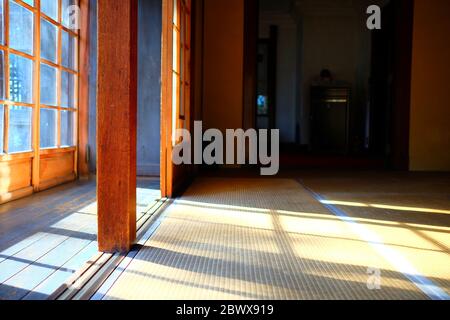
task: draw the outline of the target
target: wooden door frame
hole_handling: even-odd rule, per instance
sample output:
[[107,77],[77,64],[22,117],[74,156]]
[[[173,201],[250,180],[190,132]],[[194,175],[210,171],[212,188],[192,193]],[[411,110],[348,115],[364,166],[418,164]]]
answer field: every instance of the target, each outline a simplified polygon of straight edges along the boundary
[[172,132],[172,78],[173,56],[173,34],[172,30],[173,12],[173,0],[162,0],[162,22],[161,73],[161,150],[160,173],[160,185],[162,197],[172,197],[173,193],[173,168],[171,158],[173,148],[171,140]]
[[395,12],[395,20],[394,24],[395,32],[394,36],[395,40],[394,45],[394,76],[393,83],[394,87],[393,100],[394,107],[391,111],[391,118],[389,144],[391,145],[392,151],[388,159],[390,168],[397,170],[408,171],[410,168],[410,124],[411,102],[411,88],[414,21],[414,0],[404,0],[393,3]]
[[89,133],[89,88],[90,54],[90,0],[79,0],[80,11],[81,11],[80,23],[79,52],[79,67],[78,106],[79,110],[78,115],[78,148],[77,161],[78,177],[88,177],[89,175],[88,155]]
[[[193,170],[190,165],[176,166],[172,163],[173,141],[172,137],[173,135],[173,77],[174,73],[173,56],[173,34],[176,27],[173,25],[174,11],[174,1],[177,1],[181,8],[180,0],[162,0],[162,31],[161,84],[161,144],[160,179],[161,196],[169,198],[182,191],[191,179]],[[187,29],[189,33],[189,40],[190,56],[185,62],[183,70],[189,77],[189,81],[183,80],[185,84],[189,82],[188,91],[184,91],[184,95],[185,115],[181,116],[177,120],[177,128],[182,121],[186,122],[186,127],[190,129],[193,116],[193,107],[192,100],[194,93],[193,89],[194,85],[192,81],[193,60],[192,53],[192,14],[195,1],[186,0],[190,9],[189,15],[190,20],[179,21],[180,24],[188,22]],[[178,49],[184,51],[184,57],[186,60],[187,53],[186,44]],[[180,9],[179,16],[184,17]],[[189,91],[189,98],[186,99],[186,95]],[[180,110],[179,105],[176,110]]]
[[243,128],[248,129],[256,127],[256,112],[257,90],[257,55],[259,20],[259,5],[258,0],[244,0],[244,57],[243,80]]
[[[269,84],[268,89],[269,109],[269,113],[266,117],[268,118],[269,126],[270,129],[275,129],[276,125],[276,113],[277,103],[276,99],[277,89],[276,77],[277,71],[277,55],[278,33],[278,27],[271,24],[269,38],[257,38],[257,48],[262,44],[267,45],[268,49],[268,65],[269,63],[268,72],[268,79],[273,79]],[[253,110],[255,122],[258,117],[262,117],[257,115],[257,110],[255,107],[254,112]],[[259,74],[256,71],[256,80]]]

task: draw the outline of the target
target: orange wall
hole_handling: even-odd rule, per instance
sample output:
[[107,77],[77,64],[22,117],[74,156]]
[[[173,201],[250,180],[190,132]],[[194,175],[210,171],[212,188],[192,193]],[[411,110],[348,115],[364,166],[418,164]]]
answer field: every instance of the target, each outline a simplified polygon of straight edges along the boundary
[[412,171],[450,171],[450,43],[448,39],[450,31],[450,20],[448,16],[450,12],[450,0],[415,0],[413,47],[413,56],[411,98],[411,109],[410,158],[410,166]]
[[204,6],[204,51],[203,66],[204,70],[203,87],[203,114],[204,128],[217,128],[223,130],[243,127],[243,59],[244,7],[244,0],[205,0]]

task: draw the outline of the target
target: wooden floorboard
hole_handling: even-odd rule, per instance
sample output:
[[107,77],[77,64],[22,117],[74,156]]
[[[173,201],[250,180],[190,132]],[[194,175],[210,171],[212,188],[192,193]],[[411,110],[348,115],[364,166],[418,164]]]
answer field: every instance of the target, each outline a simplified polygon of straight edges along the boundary
[[42,232],[39,232],[30,237],[25,239],[3,251],[0,254],[0,263],[7,259],[9,257],[14,255],[28,247],[42,238],[46,236],[46,234]]
[[6,281],[13,276],[21,271],[47,253],[51,250],[55,248],[67,238],[59,235],[47,235],[41,240],[37,242],[13,256],[8,258],[0,264],[0,282],[2,283]]
[[[89,240],[84,240],[69,238],[69,239],[47,254],[10,279],[0,286],[0,296],[16,300],[20,299],[24,297],[23,290],[31,291],[53,274],[58,270],[58,266],[62,263],[64,264],[72,258],[76,254],[89,244]],[[77,270],[66,270],[70,272],[74,272]],[[19,288],[22,290],[11,289],[9,288]]]
[[51,295],[56,289],[70,277],[71,277],[76,270],[78,270],[97,253],[98,249],[97,241],[91,243],[85,247],[75,255],[59,269],[33,289],[33,291],[27,294],[24,298],[24,300],[39,300],[44,299]]
[[[0,206],[0,300],[16,300],[20,299],[33,300],[39,300],[46,299],[78,270],[82,268],[97,252],[97,220],[96,189],[95,182],[90,182],[77,182],[59,187],[13,202]],[[141,219],[160,196],[158,179],[138,179],[137,197],[138,201],[137,212],[137,218]]]
[[81,209],[85,206],[95,201],[95,183],[91,183],[81,184],[78,183],[67,185],[51,190],[36,194],[30,197],[0,206],[0,250],[3,250],[33,235],[37,232],[44,230],[55,223]]
[[[77,238],[77,232],[83,230],[92,232],[95,238],[95,230],[88,230],[90,225],[95,224],[95,216],[73,215],[54,225],[57,228],[64,231],[64,235],[50,233],[29,247],[16,254],[0,264],[0,272],[2,283],[0,286],[0,297],[3,299],[19,299],[23,297],[23,291],[26,290],[30,291],[57,270],[82,248],[94,240],[88,239],[81,239]],[[10,276],[7,280],[4,276]],[[4,263],[7,267],[3,268]],[[21,290],[14,289],[19,287]],[[13,260],[13,263],[8,263]]]

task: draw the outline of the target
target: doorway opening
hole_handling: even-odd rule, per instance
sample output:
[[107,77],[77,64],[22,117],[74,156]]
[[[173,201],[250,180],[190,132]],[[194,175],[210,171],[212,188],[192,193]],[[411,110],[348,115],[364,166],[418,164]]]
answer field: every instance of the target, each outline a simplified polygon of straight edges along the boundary
[[258,25],[256,61],[256,99],[254,111],[255,125],[258,129],[280,129],[281,167],[307,168],[314,167],[322,168],[399,169],[408,170],[409,108],[410,72],[412,33],[412,5],[393,1],[386,1],[378,3],[382,9],[382,30],[368,30],[367,25],[367,1],[352,1],[345,4],[328,1],[318,4],[313,1],[298,2],[290,0],[276,1],[258,0]]

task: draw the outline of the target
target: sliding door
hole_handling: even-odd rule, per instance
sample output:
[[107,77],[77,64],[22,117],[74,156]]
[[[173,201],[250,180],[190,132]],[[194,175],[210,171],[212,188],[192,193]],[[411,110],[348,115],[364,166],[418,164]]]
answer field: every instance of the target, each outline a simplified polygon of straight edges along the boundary
[[69,180],[73,180],[76,176],[78,80],[78,31],[73,23],[78,20],[71,15],[78,12],[72,7],[77,4],[74,0],[0,0],[0,119],[0,202],[5,202],[35,191],[44,189]]
[[174,146],[182,141],[175,138],[176,129],[184,128],[190,130],[191,128],[191,74],[191,0],[163,0],[163,45],[162,68],[162,162],[161,174],[162,180],[161,187],[163,195],[167,196],[171,196],[181,189],[185,183],[189,180],[192,167],[188,165],[173,166],[172,157],[172,151]]

